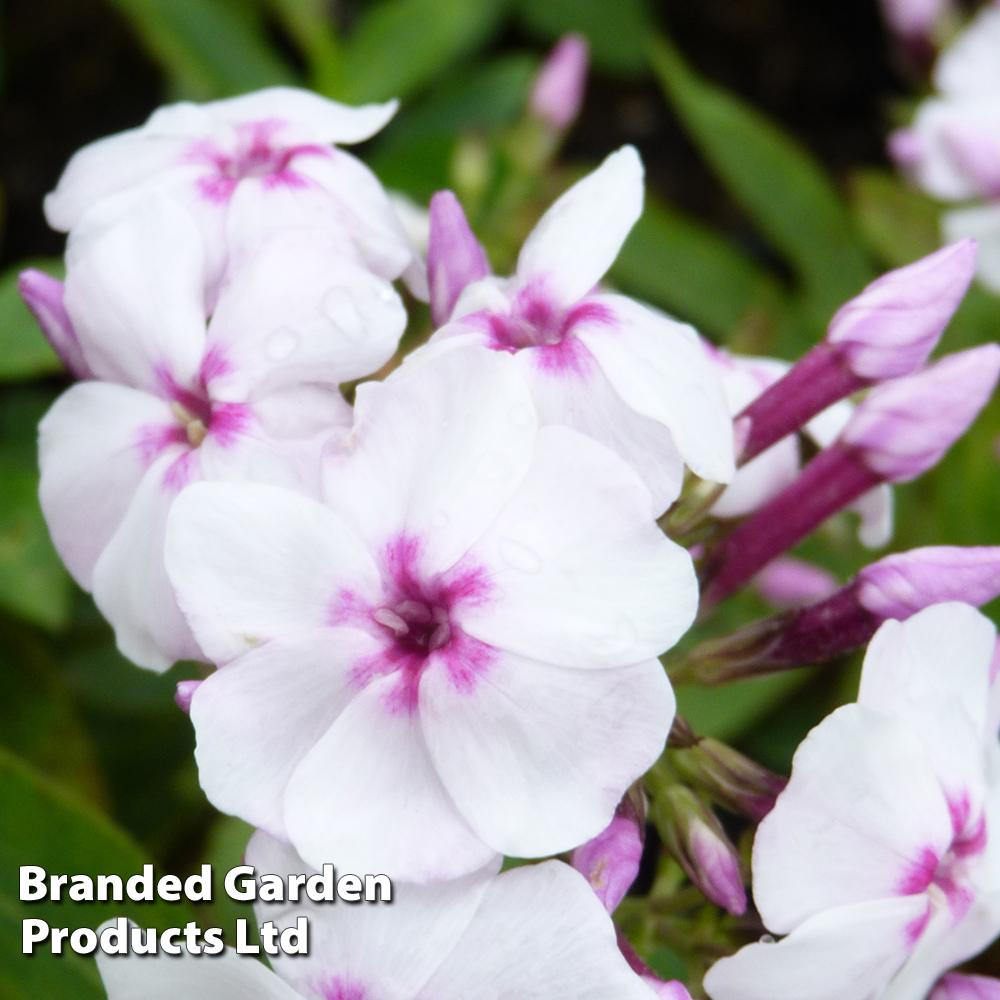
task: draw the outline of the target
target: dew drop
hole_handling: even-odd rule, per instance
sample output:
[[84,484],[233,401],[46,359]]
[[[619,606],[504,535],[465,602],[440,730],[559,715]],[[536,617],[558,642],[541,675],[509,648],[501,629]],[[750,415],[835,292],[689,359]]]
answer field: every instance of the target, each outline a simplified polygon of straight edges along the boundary
[[776,940],[773,935],[769,934],[763,934],[759,940],[759,943],[764,944],[774,944]]
[[432,515],[431,520],[432,526],[437,529],[443,529],[447,527],[450,521],[449,515],[443,511],[438,511]]
[[533,574],[539,572],[543,563],[542,558],[532,549],[517,541],[507,538],[500,539],[499,548],[500,556],[509,567],[522,572]]
[[277,330],[268,337],[265,343],[265,352],[268,358],[273,361],[283,361],[290,357],[298,347],[300,342],[300,337],[295,331],[286,327]]

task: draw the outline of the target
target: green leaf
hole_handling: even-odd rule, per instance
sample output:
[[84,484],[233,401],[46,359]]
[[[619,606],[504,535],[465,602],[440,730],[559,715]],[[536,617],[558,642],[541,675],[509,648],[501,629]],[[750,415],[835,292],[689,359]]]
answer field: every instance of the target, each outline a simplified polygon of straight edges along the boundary
[[341,92],[333,96],[353,103],[379,101],[406,96],[427,84],[447,65],[478,50],[498,29],[508,0],[382,0],[366,9],[350,40],[344,55]]
[[612,278],[628,292],[641,297],[695,324],[702,332],[724,338],[754,311],[773,311],[782,298],[781,289],[768,272],[715,232],[647,195],[644,213],[630,234],[611,271]]
[[873,266],[854,228],[853,222],[843,200],[815,159],[772,121],[736,97],[702,79],[687,66],[673,44],[661,38],[648,47],[651,64],[665,94],[702,153],[737,202],[750,214],[762,232],[798,275],[810,299],[809,313],[826,318],[874,277]]
[[42,261],[26,261],[7,270],[0,277],[0,381],[26,380],[60,371],[63,365],[42,333],[36,321],[21,299],[17,287],[18,274],[27,267],[36,267],[51,273],[60,273],[61,261],[46,260]]
[[652,28],[649,4],[643,0],[518,0],[518,14],[528,30],[548,41],[553,41],[568,32],[579,32],[587,37],[594,65],[603,70],[624,75],[640,75],[645,69],[643,50]]
[[81,903],[46,901],[21,903],[19,899],[19,870],[21,865],[40,865],[50,874],[120,875],[123,880],[142,871],[143,865],[151,862],[126,834],[105,817],[81,803],[7,751],[0,749],[0,970],[0,982],[15,996],[64,1000],[104,996],[92,964],[69,955],[52,956],[43,944],[32,957],[21,954],[21,920],[32,917],[46,920],[51,926],[95,928],[107,919],[127,915],[141,926],[162,929],[197,919],[190,903],[136,902]]
[[113,0],[117,7],[127,16],[143,43],[169,74],[174,89],[181,97],[202,100],[237,94],[269,86],[296,83],[296,75],[269,44],[257,20],[254,6],[218,0]]

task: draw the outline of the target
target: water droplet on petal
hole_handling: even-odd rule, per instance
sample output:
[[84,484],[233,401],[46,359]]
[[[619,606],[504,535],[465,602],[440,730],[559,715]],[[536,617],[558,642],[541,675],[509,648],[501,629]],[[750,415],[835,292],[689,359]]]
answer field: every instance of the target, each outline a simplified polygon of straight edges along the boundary
[[522,572],[533,574],[539,572],[543,563],[542,558],[534,551],[520,542],[507,538],[500,539],[499,548],[500,556],[509,567]]
[[286,327],[277,330],[269,336],[265,342],[265,354],[271,361],[283,361],[290,357],[298,347],[300,342],[300,337],[295,331]]
[[764,934],[759,938],[759,943],[764,944],[773,944],[777,941],[774,936],[770,934]]
[[387,303],[391,302],[397,298],[397,294],[391,285],[386,282],[376,282],[375,287],[377,296],[382,302]]
[[443,529],[447,527],[450,522],[450,517],[445,511],[439,511],[431,516],[431,523],[434,528],[439,529]]

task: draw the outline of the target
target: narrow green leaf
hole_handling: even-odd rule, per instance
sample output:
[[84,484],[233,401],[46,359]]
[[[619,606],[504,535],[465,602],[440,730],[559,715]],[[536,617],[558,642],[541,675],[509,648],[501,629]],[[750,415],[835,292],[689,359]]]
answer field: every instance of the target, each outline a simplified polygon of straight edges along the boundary
[[783,254],[802,282],[811,300],[810,313],[829,317],[837,307],[874,277],[873,265],[859,239],[846,206],[820,165],[808,152],[770,120],[738,98],[700,78],[684,62],[676,48],[665,39],[657,39],[649,48],[650,63],[667,97],[704,156],[736,200],[756,222],[764,236]]
[[254,6],[218,0],[112,0],[129,19],[144,44],[169,74],[174,89],[181,97],[203,100],[236,94],[268,86],[296,83],[295,74],[267,41],[256,18]]
[[497,30],[508,0],[381,0],[367,9],[351,38],[344,56],[341,93],[334,96],[353,103],[405,97],[428,83],[449,64],[478,50]]
[[17,289],[18,274],[27,267],[37,267],[52,273],[59,273],[62,265],[59,261],[46,260],[42,261],[26,261],[5,271],[0,277],[0,381],[26,380],[60,371],[63,367],[57,356],[42,333],[36,321],[21,299]]
[[568,32],[579,32],[587,37],[594,65],[603,70],[624,75],[640,75],[644,70],[643,49],[652,29],[652,18],[647,0],[547,0],[541,3],[536,0],[518,0],[518,13],[529,31],[551,42]]
[[711,229],[647,195],[644,213],[630,234],[611,271],[612,278],[628,292],[641,297],[694,324],[704,333],[726,338],[753,312],[772,312],[782,300],[781,287],[766,270]]

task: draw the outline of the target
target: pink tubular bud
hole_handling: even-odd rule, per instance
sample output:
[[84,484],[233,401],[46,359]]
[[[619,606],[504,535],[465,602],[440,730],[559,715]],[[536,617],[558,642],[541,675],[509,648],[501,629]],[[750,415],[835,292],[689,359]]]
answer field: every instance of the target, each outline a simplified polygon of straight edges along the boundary
[[429,207],[428,277],[430,289],[430,305],[433,322],[437,328],[449,320],[460,295],[467,286],[491,273],[486,253],[473,234],[457,197],[450,191],[440,191],[432,197]]
[[64,287],[62,282],[43,272],[35,269],[27,269],[19,274],[18,289],[20,296],[34,316],[45,336],[68,371],[78,379],[93,379],[93,374],[84,358],[77,336],[63,303]]
[[928,1000],[1000,1000],[1000,980],[990,977],[950,972],[940,978],[929,995]]
[[883,275],[840,309],[832,319],[827,337],[744,409],[736,419],[749,422],[738,461],[741,466],[778,441],[803,427],[810,419],[834,403],[863,388],[913,372],[925,362],[964,295],[975,272],[977,246],[974,240],[966,238],[912,264]]
[[977,251],[976,240],[969,238],[950,245],[910,265],[890,272],[879,278],[837,312],[830,323],[826,341],[839,349],[849,368],[859,378],[875,382],[909,374],[924,364],[964,296],[975,274]]
[[951,445],[967,430],[994,390],[1000,371],[1000,345],[991,343],[950,355],[921,371],[877,386],[855,410],[841,435],[840,442],[845,446],[856,450],[863,464],[882,481],[903,482],[915,478],[937,464]]
[[858,601],[864,608],[884,620],[891,618],[903,620],[932,604],[953,601],[959,601],[978,607],[1000,596],[1000,547],[971,547],[933,546],[890,555],[859,571],[855,586]]
[[570,864],[584,875],[609,914],[616,909],[638,874],[644,843],[645,813],[641,791],[630,791],[621,801],[609,826],[596,837],[574,850],[570,856]]
[[726,836],[717,818],[690,789],[683,785],[671,784],[661,789],[654,799],[653,814],[665,845],[681,866],[691,881],[713,902],[735,915],[745,913],[747,902],[740,863],[735,849]]
[[796,607],[813,603],[828,597],[838,589],[837,579],[826,570],[813,564],[788,556],[779,556],[761,570],[753,580],[754,589],[768,602],[779,607]]
[[174,697],[175,702],[182,711],[186,714],[190,714],[190,705],[195,692],[203,681],[196,679],[194,680],[186,680],[178,682]]
[[589,52],[586,39],[580,34],[567,34],[560,40],[547,57],[535,79],[529,99],[529,111],[556,131],[565,131],[576,120],[582,105],[589,63]]

